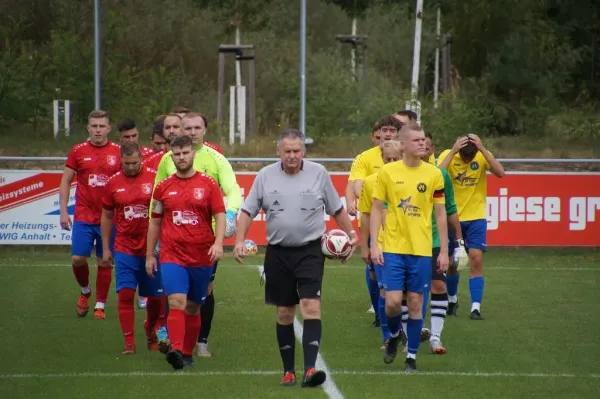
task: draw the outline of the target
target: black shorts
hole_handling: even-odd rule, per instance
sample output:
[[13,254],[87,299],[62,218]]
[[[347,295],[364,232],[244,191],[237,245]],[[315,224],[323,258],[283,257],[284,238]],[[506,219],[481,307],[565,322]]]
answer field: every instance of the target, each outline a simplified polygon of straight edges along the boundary
[[296,306],[300,299],[320,299],[324,269],[325,258],[322,252],[319,239],[301,247],[284,247],[276,245],[267,245],[264,263],[265,282],[265,300],[267,304],[284,307]]
[[210,280],[210,282],[213,282],[215,279],[218,263],[219,262],[215,262],[215,263],[212,274]]
[[437,260],[440,253],[440,249],[438,246],[437,248],[433,248],[432,257],[432,281],[435,280],[439,280],[445,282],[446,282],[446,274],[444,273],[440,273],[437,271],[438,267],[437,264]]

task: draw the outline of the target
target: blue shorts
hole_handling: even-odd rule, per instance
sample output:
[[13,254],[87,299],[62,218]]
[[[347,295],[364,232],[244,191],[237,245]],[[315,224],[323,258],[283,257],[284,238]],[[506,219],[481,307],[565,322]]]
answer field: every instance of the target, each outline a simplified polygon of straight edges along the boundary
[[[84,223],[85,222],[74,221],[72,228],[71,236],[72,244],[72,256],[77,256],[90,257],[94,243],[96,248],[96,256],[101,258],[103,255],[103,249],[100,225]],[[114,242],[116,234],[116,229],[113,225],[113,229],[111,235],[110,249],[114,254]]]
[[186,267],[172,263],[164,263],[160,265],[163,289],[166,295],[177,294],[187,294],[187,298],[197,304],[203,304],[207,295],[208,288],[211,278],[214,266],[198,267]]
[[[465,247],[467,248],[477,249],[485,252],[487,249],[486,235],[487,236],[487,219],[476,219],[478,220],[460,222],[462,233],[465,243]],[[449,253],[452,254],[454,250],[454,246],[455,238],[454,234],[450,231]]]
[[160,271],[155,273],[154,278],[149,277],[146,272],[145,264],[146,258],[142,256],[135,256],[118,252],[114,253],[116,284],[116,292],[118,293],[121,289],[128,288],[135,290],[139,285],[139,295],[145,297],[161,297],[163,293]]
[[431,257],[426,256],[404,255],[383,252],[384,259],[383,276],[383,287],[385,291],[404,291],[422,293],[429,289],[431,281],[432,275]]
[[374,265],[375,272],[377,281],[378,282],[378,286],[380,289],[383,288],[383,281],[384,267],[379,265]]

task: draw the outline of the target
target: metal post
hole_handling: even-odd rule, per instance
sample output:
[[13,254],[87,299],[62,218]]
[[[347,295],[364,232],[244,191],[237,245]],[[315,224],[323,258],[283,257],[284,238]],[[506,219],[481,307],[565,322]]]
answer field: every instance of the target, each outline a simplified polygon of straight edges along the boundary
[[307,132],[306,131],[306,14],[307,0],[301,0],[301,10],[300,33],[300,119],[299,130],[306,136]]
[[95,109],[97,110],[101,109],[101,48],[100,9],[100,0],[94,0],[94,67],[95,77],[94,81],[95,89]]
[[217,132],[220,137],[222,132],[223,116],[223,101],[224,81],[225,59],[225,53],[219,53],[218,68],[218,77],[217,110]]
[[70,100],[64,100],[64,118],[65,136],[69,137],[70,133],[70,124],[71,104]]
[[438,105],[439,87],[439,76],[440,62],[441,28],[441,9],[438,3],[437,11],[436,32],[436,47],[435,56],[434,79],[433,96],[434,106],[437,110]]
[[416,100],[418,92],[420,61],[421,36],[422,28],[422,20],[423,4],[423,0],[417,0],[417,4],[415,24],[415,34],[414,41],[413,58],[412,79],[411,96],[411,100]]
[[[356,78],[356,56],[357,50],[356,45],[353,45],[352,49],[351,50],[351,68],[353,76]],[[352,20],[352,28],[351,32],[352,36],[356,36],[357,34],[357,19],[355,16]]]
[[248,92],[249,114],[249,134],[256,134],[256,116],[255,103],[256,99],[255,78],[255,59],[253,58],[249,60],[248,69]]
[[231,145],[235,144],[235,115],[236,87],[234,86],[230,86],[230,97],[229,120],[229,144]]
[[59,104],[59,100],[53,100],[53,128],[54,138],[57,138],[59,132],[60,126],[60,117]]

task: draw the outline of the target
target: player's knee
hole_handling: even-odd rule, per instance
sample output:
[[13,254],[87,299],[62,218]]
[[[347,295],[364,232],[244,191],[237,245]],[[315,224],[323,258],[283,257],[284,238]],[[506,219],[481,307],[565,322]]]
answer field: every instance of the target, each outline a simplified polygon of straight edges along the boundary
[[72,265],[76,267],[80,267],[85,265],[86,263],[87,265],[87,258],[82,256],[72,256]]
[[402,300],[401,292],[387,292],[385,296],[386,308],[387,309],[397,310],[399,311],[401,310]]
[[444,294],[446,291],[446,284],[444,281],[440,280],[433,280],[431,286],[431,293],[434,294]]
[[173,294],[168,296],[168,304],[170,309],[183,310],[187,309],[186,308],[187,299],[185,294]]
[[409,314],[413,319],[417,314],[422,315],[423,295],[418,293],[409,292],[407,296],[407,305]]
[[470,267],[472,272],[481,272],[483,267],[483,252],[480,250],[471,250],[470,252],[469,250],[469,255]]
[[195,315],[199,313],[200,311],[200,305],[195,302],[188,300],[186,302],[185,309],[185,313],[189,315]]
[[295,307],[277,307],[277,322],[282,325],[288,325],[293,323],[295,315]]
[[303,319],[320,319],[321,315],[320,305],[320,301],[317,299],[300,299],[300,308]]

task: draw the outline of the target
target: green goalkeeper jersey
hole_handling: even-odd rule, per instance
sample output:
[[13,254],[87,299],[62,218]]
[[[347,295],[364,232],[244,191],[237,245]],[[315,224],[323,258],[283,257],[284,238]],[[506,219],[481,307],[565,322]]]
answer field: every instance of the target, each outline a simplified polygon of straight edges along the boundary
[[[242,203],[241,189],[237,182],[235,174],[231,165],[227,159],[221,154],[206,145],[202,145],[202,148],[196,150],[193,166],[196,171],[204,173],[215,179],[225,194],[227,202],[227,209],[237,213],[241,207]],[[176,168],[171,155],[172,151],[168,151],[162,158],[157,169],[157,173],[155,183],[155,188],[159,182],[176,173]]]
[[[444,182],[444,191],[445,201],[446,215],[449,216],[453,215],[457,213],[457,206],[454,199],[454,192],[451,178],[448,172],[445,169],[437,167],[441,170],[443,176]],[[440,240],[435,218],[435,209],[432,216],[433,238],[433,248],[437,248],[440,247]]]

